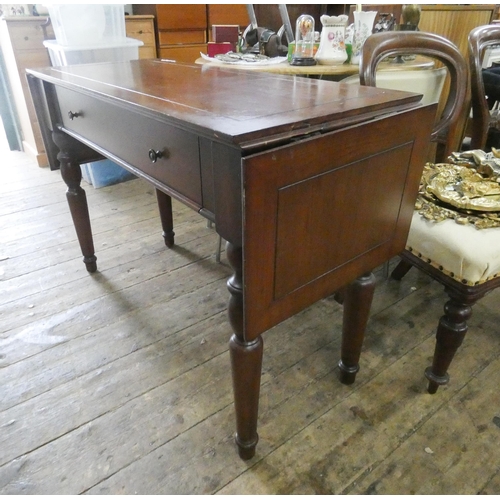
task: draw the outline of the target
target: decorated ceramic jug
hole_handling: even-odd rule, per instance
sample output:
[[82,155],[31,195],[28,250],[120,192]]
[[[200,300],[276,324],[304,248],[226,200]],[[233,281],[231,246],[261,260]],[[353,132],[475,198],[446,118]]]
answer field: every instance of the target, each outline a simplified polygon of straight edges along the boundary
[[376,11],[354,11],[354,30],[352,51],[351,64],[359,64],[362,47],[366,39],[372,34],[374,23],[377,13]]
[[347,53],[345,47],[345,32],[348,16],[344,15],[336,16],[321,15],[320,19],[322,26],[320,45],[315,57],[316,61],[321,65],[332,65],[344,63],[347,59]]

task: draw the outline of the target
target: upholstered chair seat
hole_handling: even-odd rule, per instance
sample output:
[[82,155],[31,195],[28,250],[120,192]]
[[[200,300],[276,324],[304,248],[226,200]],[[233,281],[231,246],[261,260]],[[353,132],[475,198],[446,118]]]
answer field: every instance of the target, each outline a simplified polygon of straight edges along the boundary
[[500,227],[482,229],[478,229],[472,224],[459,224],[453,220],[449,219],[437,222],[427,220],[416,210],[413,215],[411,226],[406,248],[410,253],[439,270],[445,275],[462,284],[473,286],[479,285],[500,276]]

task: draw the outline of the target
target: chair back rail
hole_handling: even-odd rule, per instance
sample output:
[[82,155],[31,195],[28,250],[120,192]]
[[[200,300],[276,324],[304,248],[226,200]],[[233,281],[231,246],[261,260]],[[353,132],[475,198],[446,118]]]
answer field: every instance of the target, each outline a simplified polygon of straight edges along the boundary
[[431,141],[437,142],[440,147],[436,160],[443,161],[448,157],[450,153],[459,149],[464,134],[465,116],[469,113],[470,103],[470,96],[469,73],[466,61],[456,46],[448,40],[438,35],[416,31],[390,31],[373,34],[364,43],[360,65],[360,81],[361,85],[376,86],[376,69],[379,62],[388,57],[409,54],[418,54],[438,60],[447,68],[450,82],[448,95],[441,114],[436,122],[431,135]]

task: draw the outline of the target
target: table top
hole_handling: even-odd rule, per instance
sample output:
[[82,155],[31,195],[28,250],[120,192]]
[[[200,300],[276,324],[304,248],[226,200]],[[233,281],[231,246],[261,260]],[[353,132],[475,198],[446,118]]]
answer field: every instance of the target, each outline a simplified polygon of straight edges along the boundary
[[27,70],[29,74],[67,88],[117,102],[121,105],[211,138],[239,145],[253,141],[266,140],[273,136],[286,134],[288,138],[314,132],[320,128],[323,133],[325,124],[345,125],[369,119],[375,116],[418,103],[421,95],[407,92],[390,91],[320,80],[298,79],[283,75],[257,74],[248,79],[248,73],[213,65],[194,65],[143,59],[133,61],[98,64],[77,65],[33,70]]
[[[359,73],[359,65],[350,64],[328,65],[302,66],[292,66],[286,61],[281,63],[270,65],[233,65],[217,61],[208,61],[200,56],[194,63],[207,66],[228,67],[233,67],[240,69],[286,75],[305,75],[328,76],[349,76]],[[417,56],[413,60],[406,60],[402,63],[388,62],[380,62],[379,69],[383,71],[420,70],[431,69],[434,67],[434,63],[431,59],[421,56]]]

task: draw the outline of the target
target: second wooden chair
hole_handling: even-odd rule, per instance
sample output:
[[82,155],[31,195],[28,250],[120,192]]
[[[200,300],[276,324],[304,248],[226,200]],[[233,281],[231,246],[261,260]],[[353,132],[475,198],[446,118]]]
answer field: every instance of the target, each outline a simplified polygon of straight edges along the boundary
[[[469,232],[482,233],[473,227],[460,226],[451,220],[435,223],[424,220],[416,211],[413,216],[407,247],[403,256],[405,260],[430,275],[445,286],[450,298],[445,307],[445,314],[439,323],[436,348],[433,365],[425,371],[429,381],[429,392],[435,392],[440,384],[446,383],[448,366],[467,329],[465,321],[470,315],[470,305],[488,290],[491,284],[476,273],[476,268],[465,274],[457,270],[466,253],[479,253],[470,248],[471,236]],[[443,63],[448,70],[450,82],[449,91],[442,113],[436,120],[431,139],[438,144],[438,159],[442,161],[461,144],[463,127],[469,107],[469,81],[467,63],[454,44],[439,36],[428,33],[416,32],[387,32],[373,35],[367,39],[363,49],[360,71],[361,84],[376,86],[376,65],[386,57],[401,54],[420,54],[432,57]],[[351,353],[350,360],[359,360],[361,347],[360,339],[344,339],[343,344]],[[352,382],[353,378],[343,381]],[[464,230],[468,235],[461,235]]]

